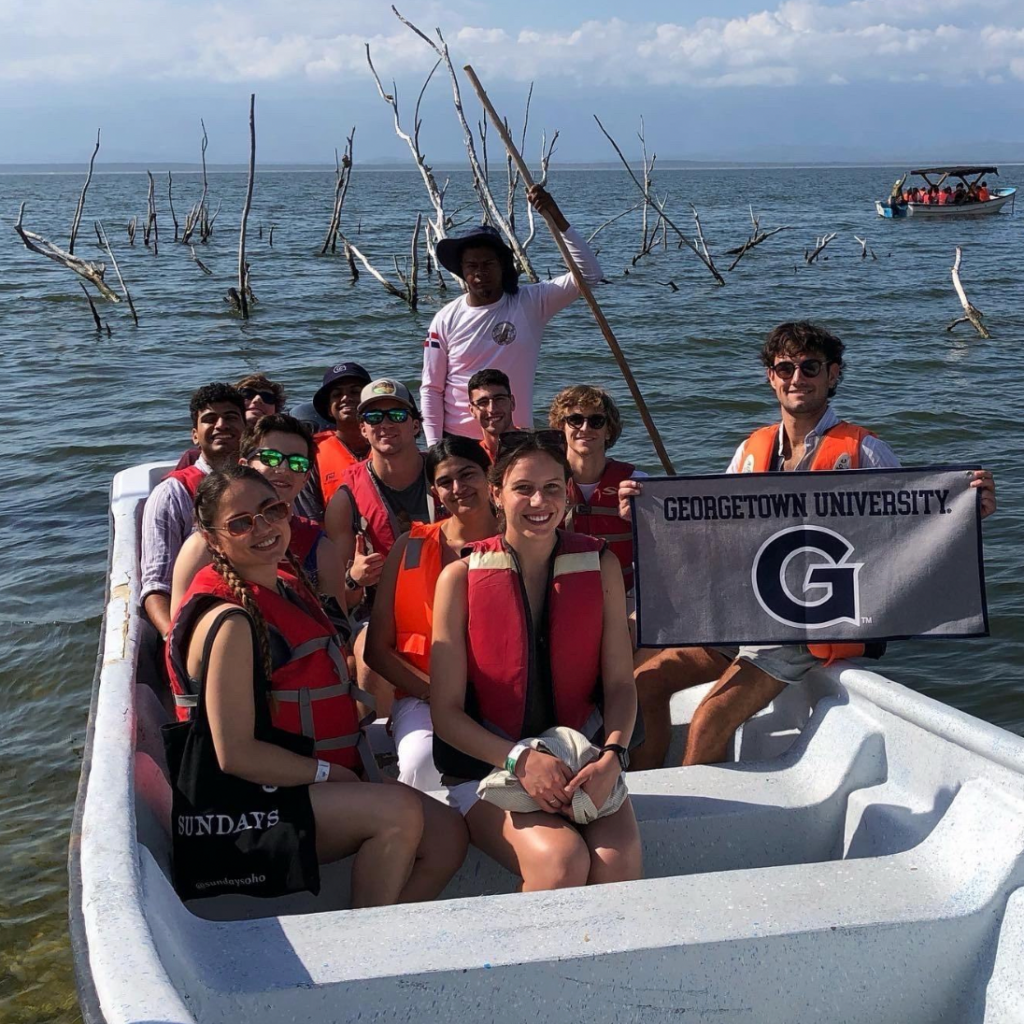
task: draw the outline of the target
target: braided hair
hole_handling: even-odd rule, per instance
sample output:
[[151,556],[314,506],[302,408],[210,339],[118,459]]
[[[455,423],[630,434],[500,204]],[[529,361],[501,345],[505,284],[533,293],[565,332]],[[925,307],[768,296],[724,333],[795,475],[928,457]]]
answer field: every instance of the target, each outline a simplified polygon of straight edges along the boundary
[[251,618],[260,654],[265,679],[269,681],[273,672],[273,667],[269,631],[264,617],[247,581],[239,575],[227,557],[209,542],[209,532],[225,491],[236,481],[249,481],[258,482],[274,494],[273,486],[259,473],[250,467],[241,465],[232,465],[221,471],[208,474],[198,486],[194,502],[194,513],[198,526],[207,536],[207,547],[215,570],[222,578],[238,602]]

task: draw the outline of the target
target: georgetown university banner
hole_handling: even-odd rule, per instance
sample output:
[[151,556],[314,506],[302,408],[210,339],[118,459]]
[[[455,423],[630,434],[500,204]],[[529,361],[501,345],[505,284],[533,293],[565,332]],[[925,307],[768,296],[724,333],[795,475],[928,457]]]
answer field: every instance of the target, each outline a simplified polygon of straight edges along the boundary
[[853,642],[914,637],[968,637],[988,634],[981,546],[979,491],[970,487],[971,469],[946,468],[725,475],[643,480],[643,494],[633,502],[638,643],[642,646],[765,644],[797,642]]

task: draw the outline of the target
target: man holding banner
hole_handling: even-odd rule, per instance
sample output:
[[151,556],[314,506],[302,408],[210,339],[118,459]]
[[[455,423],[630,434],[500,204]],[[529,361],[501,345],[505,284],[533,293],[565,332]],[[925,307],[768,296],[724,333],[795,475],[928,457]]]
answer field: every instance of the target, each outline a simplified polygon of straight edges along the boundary
[[[788,520],[757,551],[752,570],[745,564],[715,590],[729,606],[717,619],[711,610],[686,627],[694,631],[675,643],[705,643],[709,646],[671,646],[672,627],[658,628],[658,614],[683,618],[671,600],[638,599],[640,643],[663,648],[637,666],[635,679],[647,729],[645,745],[633,752],[630,765],[639,770],[662,767],[670,739],[669,701],[673,692],[717,678],[690,722],[684,765],[723,762],[732,736],[741,724],[769,704],[789,684],[797,684],[821,661],[863,653],[862,645],[834,641],[855,640],[862,623],[856,586],[860,564],[847,561],[854,548],[844,537],[861,518],[876,536],[885,533],[897,546],[925,521],[934,525],[927,541],[940,544],[970,541],[968,517],[974,515],[974,490],[980,489],[980,517],[990,515],[996,508],[994,480],[986,470],[968,474],[933,471],[907,489],[903,476],[887,489],[887,473],[859,479],[849,490],[830,492],[827,477],[819,488],[758,481],[743,489],[704,477],[683,497],[682,482],[651,482],[642,520],[637,516],[637,543],[654,547],[653,537],[697,538],[689,552],[695,560],[707,550],[708,530],[725,528],[737,539],[741,529],[775,529],[777,520]],[[863,428],[840,420],[828,404],[843,374],[843,342],[823,328],[803,321],[780,325],[771,332],[760,353],[768,381],[780,403],[781,423],[758,429],[737,448],[727,474],[859,469],[896,470],[900,464],[890,447]],[[968,555],[961,593],[977,593],[983,606],[979,558]],[[644,484],[628,479],[619,486],[620,514],[630,517],[630,498],[644,494]],[[768,635],[806,638],[822,627],[831,643],[755,643]],[[900,635],[977,635],[961,624],[959,633],[917,626]],[[818,515],[844,530],[806,524]],[[827,609],[845,599],[853,609],[834,614]],[[915,597],[911,580],[908,593],[895,595],[902,601]],[[745,614],[742,598],[756,599]],[[761,610],[768,615],[769,627],[758,621]],[[883,529],[875,519],[890,520]],[[715,640],[694,640],[706,634]]]

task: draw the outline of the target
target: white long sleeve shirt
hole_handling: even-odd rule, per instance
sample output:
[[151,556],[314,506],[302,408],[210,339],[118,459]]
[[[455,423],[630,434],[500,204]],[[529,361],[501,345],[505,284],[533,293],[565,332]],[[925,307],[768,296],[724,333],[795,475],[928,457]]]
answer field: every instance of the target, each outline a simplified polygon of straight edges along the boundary
[[[445,431],[477,438],[481,429],[470,413],[467,385],[474,373],[486,368],[500,369],[508,376],[516,404],[513,423],[518,427],[532,427],[534,381],[544,327],[552,316],[569,305],[580,294],[570,272],[546,282],[521,285],[515,295],[504,294],[497,302],[484,306],[469,306],[464,295],[444,306],[433,318],[425,343],[420,401],[427,444],[436,443]],[[571,226],[562,234],[587,283],[595,286],[602,278],[601,267],[591,249]]]

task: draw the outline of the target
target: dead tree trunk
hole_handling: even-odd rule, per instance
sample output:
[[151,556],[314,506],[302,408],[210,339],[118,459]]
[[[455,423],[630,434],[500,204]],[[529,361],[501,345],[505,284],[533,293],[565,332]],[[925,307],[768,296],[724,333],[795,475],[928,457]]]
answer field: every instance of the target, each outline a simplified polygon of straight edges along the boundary
[[254,183],[256,141],[254,111],[255,94],[250,95],[249,125],[250,133],[250,149],[246,198],[241,220],[239,235],[238,278],[239,305],[243,319],[249,319],[249,310],[248,269],[245,259],[245,249],[247,222],[251,207]]
[[152,248],[154,257],[158,255],[158,235],[157,216],[155,198],[155,183],[151,172],[147,170],[147,175],[149,180],[147,221],[144,231],[144,240],[147,248],[150,244],[150,240],[152,237]]
[[766,232],[760,228],[760,217],[753,214],[752,206],[749,206],[753,228],[750,236],[741,246],[726,251],[726,255],[736,256],[727,270],[732,271],[740,261],[750,250],[781,231],[789,229],[789,226],[778,227]]
[[208,185],[206,163],[205,157],[208,144],[208,138],[203,119],[201,119],[202,132],[201,151],[203,186],[201,197],[198,203],[193,206],[187,215],[181,240],[183,244],[188,244],[197,227],[200,227],[200,240],[204,242],[208,236],[204,237],[202,227],[206,217],[206,202],[208,191]]
[[833,232],[816,239],[815,248],[809,252],[805,250],[804,257],[808,265],[812,264],[833,239],[837,236],[837,232]]
[[961,281],[959,273],[962,256],[961,246],[957,246],[955,252],[955,260],[952,269],[952,279],[954,287],[964,312],[963,316],[952,321],[947,327],[947,331],[951,331],[959,324],[965,322],[971,323],[981,337],[987,339],[992,337],[982,321],[983,315],[968,299]]
[[87,261],[62,250],[44,237],[23,228],[23,216],[26,204],[22,201],[14,228],[18,234],[26,248],[50,259],[68,268],[80,277],[92,282],[104,297],[113,302],[120,300],[104,281],[105,264]]
[[172,188],[172,179],[171,172],[167,171],[168,183],[168,196],[170,211],[174,228],[174,242],[178,242],[179,238],[179,227],[173,205]]
[[100,147],[100,129],[98,128],[95,146],[89,164],[86,180],[82,188],[71,229],[68,251],[68,255],[73,255],[75,243],[83,213],[86,193],[92,178],[95,158]]
[[127,227],[127,234],[129,242],[129,245],[134,246],[137,223],[137,217],[133,215]]
[[336,183],[332,216],[326,236],[319,255],[325,255],[329,248],[332,253],[336,251],[336,245],[342,209],[349,185],[353,163],[353,147],[355,128],[354,126],[351,133],[347,138],[345,150],[339,164],[336,151]]
[[877,256],[874,251],[874,250],[869,247],[866,240],[854,235],[855,240],[861,245],[861,260],[866,259],[869,254],[873,260],[877,260]]
[[101,222],[97,221],[95,227],[98,236],[102,239],[102,243],[110,259],[133,318],[134,324],[138,327],[138,316],[131,297],[120,271],[118,265],[108,241],[105,230]]

